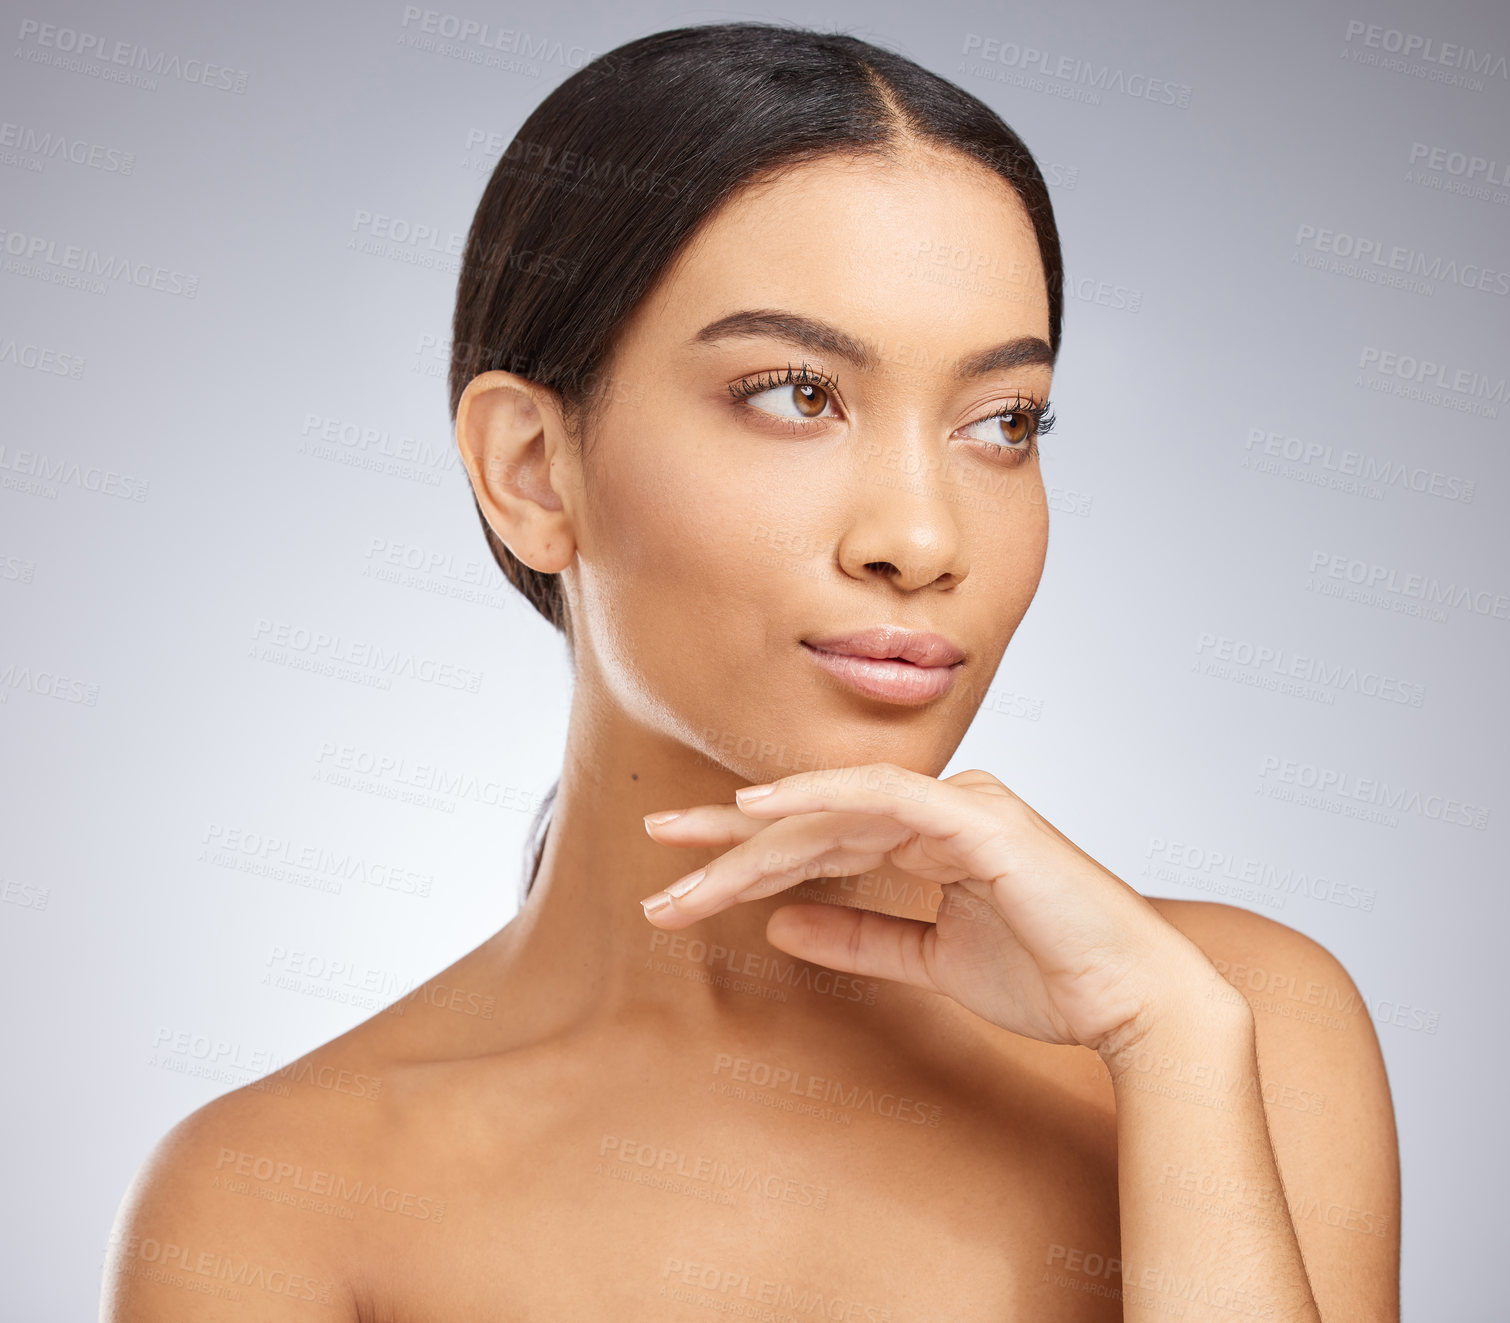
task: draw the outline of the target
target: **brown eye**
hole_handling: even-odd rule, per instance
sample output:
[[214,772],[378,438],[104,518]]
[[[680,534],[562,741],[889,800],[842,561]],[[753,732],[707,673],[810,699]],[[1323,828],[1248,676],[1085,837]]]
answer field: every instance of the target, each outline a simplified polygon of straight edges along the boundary
[[1029,458],[1036,450],[1037,440],[1053,426],[1053,418],[1044,404],[1014,408],[1009,406],[998,413],[979,418],[965,430],[965,434],[1005,457]]
[[822,414],[828,403],[828,394],[822,387],[811,383],[803,383],[793,387],[795,404],[804,417],[815,417]]
[[1015,446],[1023,444],[1029,439],[1032,429],[1032,419],[1030,415],[1020,412],[1014,412],[1001,415],[997,419],[1002,434],[1008,443]]
[[832,392],[824,386],[812,381],[796,380],[778,384],[767,385],[765,389],[743,392],[742,397],[750,407],[759,412],[790,420],[816,419],[826,416],[835,417]]

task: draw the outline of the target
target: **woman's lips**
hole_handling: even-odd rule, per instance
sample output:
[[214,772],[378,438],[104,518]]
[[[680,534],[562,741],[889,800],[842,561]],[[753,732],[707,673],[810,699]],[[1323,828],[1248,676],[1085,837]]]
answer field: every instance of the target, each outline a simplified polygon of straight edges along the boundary
[[885,701],[908,705],[918,705],[935,700],[952,688],[962,663],[926,666],[898,659],[880,659],[827,652],[804,641],[802,645],[807,653],[818,665],[854,691]]

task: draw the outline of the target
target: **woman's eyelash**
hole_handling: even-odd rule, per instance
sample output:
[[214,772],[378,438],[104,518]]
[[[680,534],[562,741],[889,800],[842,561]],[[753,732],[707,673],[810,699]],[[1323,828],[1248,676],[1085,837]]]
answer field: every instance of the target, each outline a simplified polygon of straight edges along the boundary
[[1039,436],[1048,432],[1055,426],[1056,418],[1052,411],[1052,404],[1047,400],[1041,405],[1020,399],[976,420],[977,422],[1013,414],[1025,414],[1035,419],[1035,431]]
[[838,381],[810,368],[804,361],[800,368],[795,368],[789,363],[783,372],[758,374],[754,377],[742,379],[729,385],[728,389],[733,399],[740,400],[784,385],[803,384],[815,384],[828,391],[837,391]]
[[[810,367],[805,362],[798,368],[789,363],[783,371],[760,373],[730,384],[728,389],[732,399],[741,400],[785,385],[814,384],[829,392],[837,391],[837,381]],[[1050,401],[1039,404],[1020,396],[995,410],[972,421],[971,425],[1014,414],[1027,416],[1034,421],[1027,446],[1015,451],[1010,446],[1002,445],[998,449],[1028,457],[1037,454],[1037,441],[1052,430],[1057,420]],[[793,424],[797,420],[783,420]]]
[[[1020,453],[1026,457],[1038,454],[1038,440],[1052,430],[1057,420],[1050,401],[1046,400],[1042,405],[1020,398],[974,421],[979,422],[1015,414],[1028,416],[1034,421],[1027,445]],[[1001,449],[1011,451],[1011,447],[1003,445]]]

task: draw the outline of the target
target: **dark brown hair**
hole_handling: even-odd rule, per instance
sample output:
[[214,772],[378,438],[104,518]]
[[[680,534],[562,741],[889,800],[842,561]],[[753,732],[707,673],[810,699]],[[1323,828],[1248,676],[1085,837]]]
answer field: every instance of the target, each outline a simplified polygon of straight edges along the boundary
[[[461,267],[452,330],[449,394],[453,425],[461,396],[474,375],[500,368],[555,391],[574,445],[583,446],[594,413],[620,388],[608,376],[616,336],[658,278],[714,210],[745,186],[793,166],[830,155],[888,155],[909,137],[958,151],[996,172],[1020,198],[1035,233],[1047,285],[1051,350],[1058,356],[1063,312],[1063,269],[1056,223],[1043,176],[1026,146],[995,112],[971,94],[893,51],[844,34],[759,23],[723,23],[663,31],[631,41],[585,65],[551,92],[526,120],[493,171],[470,226]],[[521,564],[494,534],[476,507],[491,552],[506,577],[573,646],[571,623],[558,578]],[[543,836],[530,875],[538,868]]]

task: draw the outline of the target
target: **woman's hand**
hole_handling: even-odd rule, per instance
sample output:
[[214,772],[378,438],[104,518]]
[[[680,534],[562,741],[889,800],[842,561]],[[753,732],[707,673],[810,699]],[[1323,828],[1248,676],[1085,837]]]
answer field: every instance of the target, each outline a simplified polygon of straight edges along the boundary
[[682,928],[740,902],[766,897],[811,878],[862,873],[889,861],[900,870],[943,885],[937,924],[822,903],[797,903],[775,910],[767,925],[768,941],[796,957],[843,971],[906,982],[947,995],[1005,1029],[1050,1043],[1084,1045],[1109,1057],[1201,999],[1218,975],[1203,953],[1130,886],[1089,857],[989,772],[970,769],[940,780],[887,763],[811,771],[736,792],[737,805],[695,806],[665,824],[645,823],[655,840],[687,848],[729,845],[688,889],[686,878],[643,902],[651,922],[663,928]]

